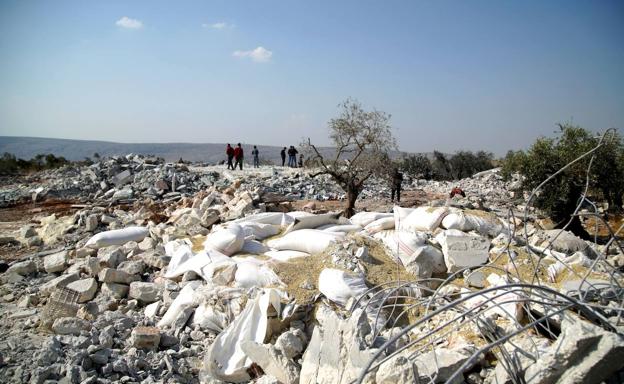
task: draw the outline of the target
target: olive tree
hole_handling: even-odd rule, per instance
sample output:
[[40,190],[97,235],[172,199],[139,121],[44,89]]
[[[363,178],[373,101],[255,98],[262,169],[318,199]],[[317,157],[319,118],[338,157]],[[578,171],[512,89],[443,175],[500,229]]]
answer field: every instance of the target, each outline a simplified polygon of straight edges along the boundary
[[302,147],[313,163],[318,166],[318,171],[312,174],[313,178],[319,175],[330,175],[346,193],[346,206],[343,214],[348,217],[354,214],[355,203],[365,184],[372,176],[388,174],[389,151],[396,148],[396,142],[389,123],[390,115],[384,112],[375,110],[366,111],[358,101],[352,99],[348,99],[339,105],[340,112],[339,117],[329,120],[329,136],[334,145],[334,152],[331,156],[323,154],[308,138],[306,142],[302,143]]
[[[608,202],[609,211],[621,211],[624,191],[624,145],[619,134],[613,131],[602,141],[586,129],[569,124],[559,124],[559,134],[557,138],[538,138],[526,153],[520,152],[509,152],[503,161],[503,170],[506,176],[517,171],[524,177],[523,188],[530,192],[551,176],[557,174],[552,180],[537,193],[534,199],[535,205],[549,214],[559,227],[568,223],[568,229],[582,237],[589,238],[577,216],[572,216],[586,187],[591,199]],[[589,153],[593,150],[593,157],[581,155]]]

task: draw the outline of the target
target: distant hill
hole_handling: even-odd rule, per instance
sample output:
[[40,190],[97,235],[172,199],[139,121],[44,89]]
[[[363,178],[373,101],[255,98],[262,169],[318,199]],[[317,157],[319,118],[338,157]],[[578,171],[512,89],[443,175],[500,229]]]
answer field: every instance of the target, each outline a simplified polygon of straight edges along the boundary
[[[51,153],[57,156],[62,156],[69,160],[83,160],[87,157],[92,158],[95,152],[102,156],[125,155],[131,153],[137,154],[152,155],[164,158],[168,161],[176,161],[181,158],[185,160],[215,163],[225,160],[225,143],[122,143],[103,141],[79,140],[27,137],[0,136],[0,155],[6,152],[13,154],[19,158],[30,159],[39,154],[46,154]],[[280,154],[281,146],[258,146],[261,161],[270,161],[276,164],[281,163]],[[251,163],[251,155],[252,145],[243,143],[247,161]],[[324,154],[332,153],[333,149],[329,147],[320,148]],[[399,157],[401,152],[394,152],[391,157]]]
[[[225,159],[225,143],[207,143],[203,144],[187,143],[122,143],[103,141],[77,140],[45,138],[0,136],[0,153],[10,152],[19,158],[29,159],[40,153],[51,153],[57,156],[62,156],[70,160],[82,160],[86,157],[93,158],[94,153],[104,156],[123,155],[131,153],[157,156],[162,157],[169,161],[175,161],[181,158],[185,160],[216,163]],[[273,146],[259,146],[260,156],[276,162],[280,158],[279,153],[282,148]],[[250,157],[252,146],[243,144],[246,153],[246,157]]]

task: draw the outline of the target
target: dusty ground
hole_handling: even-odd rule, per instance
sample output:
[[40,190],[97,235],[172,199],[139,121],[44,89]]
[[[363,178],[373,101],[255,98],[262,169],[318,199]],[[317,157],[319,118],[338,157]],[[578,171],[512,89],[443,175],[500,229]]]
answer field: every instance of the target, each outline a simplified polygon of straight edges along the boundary
[[[4,237],[8,236],[19,237],[19,232],[20,228],[28,224],[38,225],[41,217],[48,216],[55,213],[59,217],[63,217],[71,215],[79,209],[72,206],[77,202],[62,200],[50,199],[41,202],[22,204],[7,208],[0,208],[0,237]],[[0,245],[0,260],[9,261],[19,259],[24,255],[29,253],[39,251],[38,246],[31,249],[10,243]]]

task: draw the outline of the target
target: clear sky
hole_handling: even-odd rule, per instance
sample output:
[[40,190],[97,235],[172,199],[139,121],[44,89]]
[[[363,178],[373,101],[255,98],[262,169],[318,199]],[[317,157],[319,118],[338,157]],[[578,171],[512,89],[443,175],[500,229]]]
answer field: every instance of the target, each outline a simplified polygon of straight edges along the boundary
[[0,135],[31,136],[133,142],[244,142],[249,144],[280,145],[298,144],[303,136],[327,145],[327,121],[337,114],[337,104],[349,96],[390,114],[400,149],[413,152],[487,149],[501,155],[508,149],[526,148],[538,135],[552,135],[557,122],[570,121],[596,131],[614,126],[624,129],[624,2],[620,1],[285,1],[189,1],[1,0],[0,5]]

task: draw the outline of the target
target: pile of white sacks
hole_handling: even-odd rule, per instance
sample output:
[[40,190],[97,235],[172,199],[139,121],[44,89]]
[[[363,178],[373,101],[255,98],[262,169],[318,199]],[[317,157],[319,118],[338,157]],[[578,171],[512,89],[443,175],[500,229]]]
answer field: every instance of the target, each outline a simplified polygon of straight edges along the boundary
[[[254,363],[242,346],[252,342],[261,344],[271,336],[270,318],[285,319],[292,316],[296,305],[283,289],[284,285],[273,269],[274,264],[302,257],[312,257],[324,251],[333,243],[340,242],[351,232],[376,239],[385,245],[390,256],[418,278],[430,277],[434,273],[452,272],[460,268],[479,265],[487,261],[490,242],[484,235],[495,236],[503,230],[503,222],[482,212],[475,214],[448,207],[421,207],[414,209],[396,207],[391,213],[369,212],[358,213],[349,220],[333,213],[316,215],[305,212],[275,213],[260,213],[213,227],[204,242],[204,249],[196,254],[189,239],[178,239],[164,244],[166,254],[172,258],[164,271],[163,278],[180,280],[183,275],[186,284],[157,324],[158,328],[179,327],[180,320],[218,334],[213,344],[211,353],[206,356],[204,366],[208,375],[224,380],[240,382],[250,379],[247,369]],[[358,297],[367,291],[366,276],[356,275],[337,269],[328,268],[320,272],[318,290],[337,305],[345,306],[350,299]],[[88,241],[87,246],[100,247],[141,240],[149,234],[147,228],[134,227],[100,233]],[[154,316],[158,311],[158,302],[146,306],[146,316]],[[250,297],[246,303],[241,297]]]

